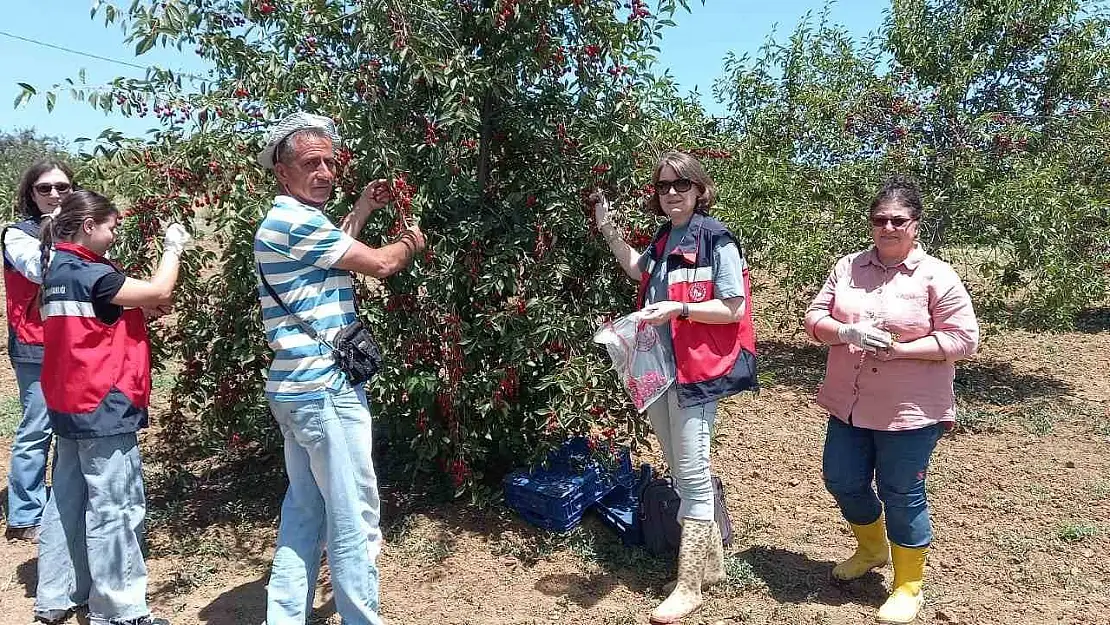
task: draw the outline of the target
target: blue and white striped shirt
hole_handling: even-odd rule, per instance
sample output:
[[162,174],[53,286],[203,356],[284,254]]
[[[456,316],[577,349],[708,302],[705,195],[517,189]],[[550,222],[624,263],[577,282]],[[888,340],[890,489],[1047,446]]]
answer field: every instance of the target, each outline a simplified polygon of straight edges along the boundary
[[[321,211],[287,196],[277,196],[255,235],[254,244],[255,260],[271,286],[288,308],[313,327],[321,337],[332,343],[340,329],[356,320],[350,273],[332,268],[354,243],[354,239],[335,226]],[[329,349],[309,336],[295,319],[286,313],[259,282],[259,294],[267,341],[274,353],[265,390],[267,398],[276,401],[305,401],[322,397],[327,390],[338,390],[345,381],[345,377],[335,364]]]

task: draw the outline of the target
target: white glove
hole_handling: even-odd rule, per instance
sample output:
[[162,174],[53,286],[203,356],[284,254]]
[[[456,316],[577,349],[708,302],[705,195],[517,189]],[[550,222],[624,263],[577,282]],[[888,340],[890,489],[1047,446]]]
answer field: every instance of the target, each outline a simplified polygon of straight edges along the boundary
[[844,324],[839,327],[837,333],[838,337],[842,342],[852,344],[870,352],[875,352],[879,349],[887,349],[892,345],[893,339],[890,333],[879,329],[870,323],[863,322],[854,324]]
[[192,241],[192,237],[182,225],[177,223],[173,223],[167,227],[164,235],[163,246],[164,250],[180,256]]
[[596,223],[600,226],[608,222],[609,203],[602,191],[599,189],[590,194],[589,201],[594,205],[594,214]]

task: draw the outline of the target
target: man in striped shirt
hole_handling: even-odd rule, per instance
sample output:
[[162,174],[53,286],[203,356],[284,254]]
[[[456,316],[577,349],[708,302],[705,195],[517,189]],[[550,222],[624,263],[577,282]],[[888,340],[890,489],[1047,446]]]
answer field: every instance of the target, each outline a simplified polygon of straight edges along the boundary
[[[424,236],[417,225],[404,230],[399,241],[374,249],[356,240],[369,214],[391,200],[387,180],[368,183],[349,215],[337,227],[320,210],[332,195],[336,172],[335,146],[340,142],[331,119],[300,112],[283,119],[270,132],[258,162],[275,173],[280,191],[255,236],[254,251],[260,274],[282,301],[278,303],[261,284],[259,290],[267,341],[275,353],[265,389],[270,408],[283,433],[288,487],[282,507],[278,538],[267,596],[267,625],[303,625],[311,611],[321,553],[325,540],[337,610],[348,625],[380,625],[376,559],[381,541],[379,526],[380,503],[371,455],[371,416],[362,385],[353,388],[332,358],[330,346],[340,329],[356,320],[350,271],[382,278],[404,269],[424,246]],[[306,324],[317,333],[315,339],[303,328]]]

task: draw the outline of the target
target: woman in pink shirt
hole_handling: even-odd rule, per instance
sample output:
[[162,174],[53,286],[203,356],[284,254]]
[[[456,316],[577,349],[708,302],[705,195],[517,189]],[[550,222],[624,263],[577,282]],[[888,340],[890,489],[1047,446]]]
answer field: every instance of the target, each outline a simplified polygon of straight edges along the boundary
[[940,436],[954,424],[954,361],[971,356],[977,349],[979,329],[970,298],[956,272],[946,263],[926,253],[916,239],[923,209],[917,184],[905,178],[895,176],[887,181],[869,208],[873,248],[841,258],[805,314],[805,328],[811,337],[830,346],[825,379],[818,393],[818,403],[830,412],[823,458],[824,480],[859,542],[855,554],[832,569],[835,579],[852,580],[893,560],[894,572],[893,592],[878,612],[879,623],[912,623],[923,605],[922,581],[927,547],[933,539],[924,483],[929,460]]

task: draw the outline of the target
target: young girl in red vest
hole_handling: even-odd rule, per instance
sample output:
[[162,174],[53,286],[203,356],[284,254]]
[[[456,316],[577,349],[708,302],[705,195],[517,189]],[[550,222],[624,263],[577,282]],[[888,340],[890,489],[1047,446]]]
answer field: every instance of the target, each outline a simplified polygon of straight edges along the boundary
[[41,223],[42,309],[45,330],[42,386],[49,417],[57,437],[53,476],[53,493],[44,511],[40,536],[35,617],[41,622],[56,623],[66,619],[74,609],[87,604],[90,625],[150,625],[159,621],[152,618],[146,603],[146,569],[141,549],[146,504],[136,432],[147,425],[151,383],[149,346],[144,311],[163,310],[171,303],[181,255],[191,236],[177,223],[166,228],[161,262],[150,282],[126,277],[104,255],[113,243],[121,215],[107,198],[89,191],[75,191]]
[[710,442],[718,400],[757,387],[754,332],[752,325],[748,271],[740,245],[724,225],[708,214],[716,199],[716,187],[696,158],[684,153],[668,152],[660,156],[652,175],[653,194],[647,202],[650,211],[667,218],[644,251],[638,251],[625,242],[609,219],[607,200],[598,192],[592,198],[598,228],[624,271],[641,285],[638,301],[643,320],[656,325],[662,345],[674,356],[676,383],[647,408],[648,417],[659,440],[681,501],[677,515],[682,527],[677,580],[667,599],[649,617],[655,623],[675,623],[702,605],[701,586],[721,582],[725,576],[721,529],[715,520],[715,501],[710,470]]

